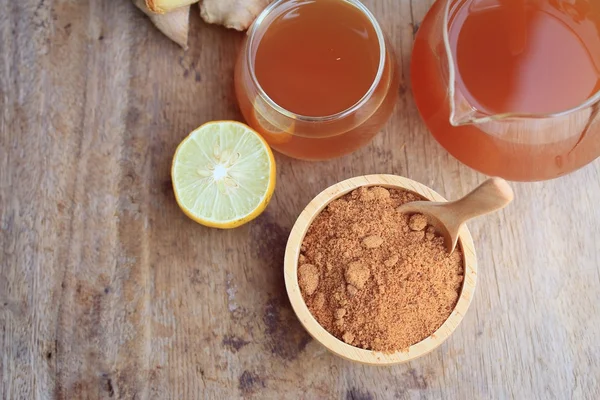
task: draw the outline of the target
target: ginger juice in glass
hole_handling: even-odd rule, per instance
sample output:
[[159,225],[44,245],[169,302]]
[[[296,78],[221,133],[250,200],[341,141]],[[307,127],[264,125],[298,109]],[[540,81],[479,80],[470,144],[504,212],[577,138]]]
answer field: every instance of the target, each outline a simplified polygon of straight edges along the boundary
[[398,81],[395,59],[377,22],[369,10],[356,0],[280,0],[274,2],[261,13],[249,30],[238,59],[235,72],[235,89],[241,111],[247,123],[261,134],[275,150],[294,158],[310,160],[324,160],[350,153],[368,143],[379,131],[391,115],[397,97]]

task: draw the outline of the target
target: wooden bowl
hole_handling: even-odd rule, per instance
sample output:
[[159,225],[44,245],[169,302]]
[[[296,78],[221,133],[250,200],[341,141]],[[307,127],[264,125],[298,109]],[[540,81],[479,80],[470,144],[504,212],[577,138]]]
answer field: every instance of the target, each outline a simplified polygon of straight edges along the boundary
[[308,229],[318,214],[332,201],[362,186],[379,186],[407,190],[432,201],[447,201],[441,195],[429,188],[413,180],[393,175],[369,175],[349,179],[336,184],[326,189],[313,199],[299,216],[291,232],[287,243],[284,264],[284,273],[287,292],[292,306],[298,318],[310,335],[334,354],[355,362],[374,365],[391,365],[409,361],[429,353],[443,343],[452,333],[462,320],[470,304],[475,289],[477,273],[477,262],[472,237],[467,228],[463,227],[459,235],[459,244],[463,252],[464,280],[459,299],[449,318],[432,335],[402,351],[390,354],[362,349],[348,344],[338,339],[322,327],[313,316],[304,301],[299,286],[297,272],[301,244]]

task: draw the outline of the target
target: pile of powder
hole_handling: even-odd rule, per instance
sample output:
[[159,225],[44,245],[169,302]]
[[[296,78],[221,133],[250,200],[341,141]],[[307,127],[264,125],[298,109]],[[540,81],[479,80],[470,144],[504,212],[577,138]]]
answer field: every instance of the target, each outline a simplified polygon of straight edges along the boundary
[[298,276],[303,297],[311,313],[324,328],[338,338],[356,347],[389,353],[405,349],[434,333],[450,315],[458,300],[463,281],[464,269],[460,247],[451,256],[446,251],[443,240],[427,222],[425,216],[418,214],[409,216],[396,210],[401,204],[423,199],[410,192],[380,187],[362,187],[330,203],[315,219],[304,238],[299,259]]

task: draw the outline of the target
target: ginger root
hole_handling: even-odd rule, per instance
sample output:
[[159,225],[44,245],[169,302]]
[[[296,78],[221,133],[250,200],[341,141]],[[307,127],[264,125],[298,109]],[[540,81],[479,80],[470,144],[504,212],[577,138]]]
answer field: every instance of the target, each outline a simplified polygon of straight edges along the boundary
[[155,13],[163,14],[185,6],[188,6],[199,1],[200,0],[145,0],[146,6],[147,4],[148,9]]
[[133,0],[134,4],[147,15],[158,29],[168,37],[186,50],[188,47],[189,20],[190,9],[190,5],[178,8],[166,14],[156,14],[149,9],[144,0]]
[[[172,40],[185,49],[188,47],[189,21],[190,5],[199,1],[199,0],[133,0],[134,4],[148,16],[157,28]],[[247,29],[257,16],[272,0],[200,0],[201,17],[207,23],[219,24],[241,31]]]
[[202,19],[208,23],[221,24],[228,28],[232,28],[241,31],[247,29],[257,16],[272,0],[204,0],[200,6]]

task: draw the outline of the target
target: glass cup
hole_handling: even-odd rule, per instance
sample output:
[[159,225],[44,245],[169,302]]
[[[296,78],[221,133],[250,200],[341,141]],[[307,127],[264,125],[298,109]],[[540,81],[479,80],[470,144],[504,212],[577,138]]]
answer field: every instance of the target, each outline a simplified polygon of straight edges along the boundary
[[343,2],[355,7],[366,17],[376,33],[379,50],[379,61],[376,75],[369,89],[355,104],[344,110],[331,115],[311,116],[297,114],[277,104],[262,88],[255,73],[255,64],[258,47],[263,36],[270,28],[272,22],[291,6],[303,7],[312,1],[280,0],[272,3],[260,14],[249,29],[238,58],[235,70],[235,86],[237,99],[242,113],[248,125],[260,133],[275,150],[293,158],[308,160],[326,160],[350,153],[365,145],[375,136],[390,117],[397,99],[399,82],[395,57],[379,25],[369,10],[357,0],[327,0]]

